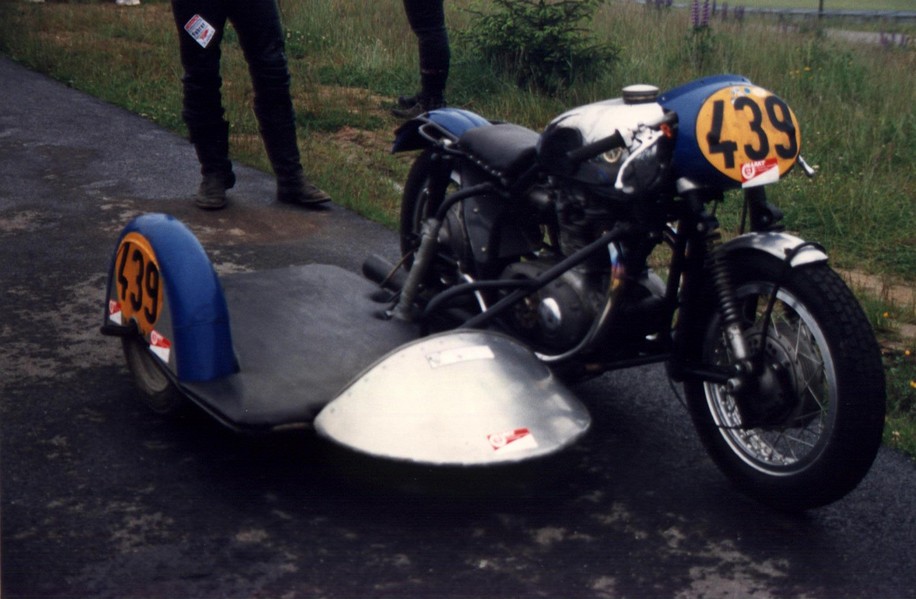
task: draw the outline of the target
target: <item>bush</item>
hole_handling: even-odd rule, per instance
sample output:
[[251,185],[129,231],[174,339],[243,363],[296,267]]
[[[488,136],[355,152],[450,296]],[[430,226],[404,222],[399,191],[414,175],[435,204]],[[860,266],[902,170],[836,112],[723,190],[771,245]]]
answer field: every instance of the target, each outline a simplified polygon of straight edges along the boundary
[[458,39],[523,88],[534,88],[541,91],[555,92],[576,82],[600,76],[617,61],[619,50],[612,42],[593,42],[589,32],[579,24],[591,16],[604,0],[494,0],[496,10],[486,13],[468,8],[474,16],[466,30],[458,33]]

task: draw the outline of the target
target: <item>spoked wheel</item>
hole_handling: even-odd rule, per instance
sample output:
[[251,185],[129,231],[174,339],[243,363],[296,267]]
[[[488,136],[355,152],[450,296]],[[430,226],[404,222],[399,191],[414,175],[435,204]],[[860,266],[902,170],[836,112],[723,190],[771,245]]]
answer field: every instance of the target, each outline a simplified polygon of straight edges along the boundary
[[[730,265],[744,322],[742,326],[751,354],[759,358],[753,383],[738,389],[708,382],[691,382],[685,385],[692,417],[703,441],[718,466],[747,494],[780,509],[802,510],[833,502],[852,490],[867,472],[880,444],[885,408],[885,388],[879,350],[870,326],[850,290],[825,263],[795,268],[779,287],[770,320],[764,323],[765,309],[784,265],[767,255],[752,254]],[[724,366],[733,361],[719,314],[709,313],[696,338],[704,363]]]
[[122,345],[126,361],[144,402],[152,411],[163,416],[177,416],[185,412],[190,405],[189,401],[163,371],[162,367],[151,353],[148,345],[143,338],[138,335],[133,335],[122,338]]

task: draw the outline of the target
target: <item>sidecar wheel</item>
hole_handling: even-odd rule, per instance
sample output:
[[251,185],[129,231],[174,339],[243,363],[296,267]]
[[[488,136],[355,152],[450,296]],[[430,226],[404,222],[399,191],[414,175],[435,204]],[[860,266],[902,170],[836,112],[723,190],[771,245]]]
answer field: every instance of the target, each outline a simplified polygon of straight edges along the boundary
[[[853,490],[869,470],[880,445],[885,415],[885,383],[879,348],[869,323],[849,288],[824,262],[794,268],[779,288],[770,326],[763,332],[762,315],[775,282],[780,280],[783,262],[765,254],[747,253],[730,257],[729,265],[744,321],[742,325],[752,353],[762,350],[766,358],[755,393],[743,399],[761,404],[765,395],[770,410],[764,420],[749,426],[734,393],[723,385],[693,380],[684,383],[688,404],[695,427],[715,463],[744,493],[779,510],[800,511],[834,502]],[[692,330],[691,339],[694,355],[702,356],[704,364],[727,364],[731,350],[726,342],[720,315],[711,306]],[[717,305],[710,297],[709,306]]]
[[154,356],[152,356],[145,341],[139,336],[122,337],[122,347],[128,367],[133,376],[136,385],[145,404],[154,412],[163,416],[174,417],[182,414],[188,409],[190,402],[171,380],[166,375]]

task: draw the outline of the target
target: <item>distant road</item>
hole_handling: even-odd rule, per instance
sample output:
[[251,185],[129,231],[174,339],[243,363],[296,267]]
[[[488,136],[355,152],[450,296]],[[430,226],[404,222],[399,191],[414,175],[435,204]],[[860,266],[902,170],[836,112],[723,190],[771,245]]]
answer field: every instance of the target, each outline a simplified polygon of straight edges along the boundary
[[[859,9],[837,10],[826,9],[822,12],[817,9],[805,8],[771,8],[742,6],[741,0],[731,0],[727,5],[732,8],[741,8],[745,14],[765,14],[804,17],[816,17],[820,15],[830,17],[839,17],[856,18],[865,20],[878,19],[903,20],[916,20],[916,11],[863,10]],[[690,8],[691,4],[682,2],[674,2],[671,6],[684,9]],[[656,4],[656,0],[634,0],[640,4]],[[721,6],[726,2],[721,1],[717,3]]]

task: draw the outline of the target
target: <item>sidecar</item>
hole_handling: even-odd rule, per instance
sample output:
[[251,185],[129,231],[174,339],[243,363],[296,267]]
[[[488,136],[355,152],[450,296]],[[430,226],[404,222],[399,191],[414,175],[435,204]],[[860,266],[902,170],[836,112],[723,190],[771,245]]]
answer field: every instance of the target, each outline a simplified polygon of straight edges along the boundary
[[120,233],[110,267],[102,333],[123,338],[128,365],[154,410],[168,412],[175,404],[156,402],[167,395],[191,402],[235,431],[258,433],[308,427],[337,445],[374,458],[444,466],[481,466],[512,463],[559,453],[582,437],[591,426],[588,411],[530,350],[506,335],[485,330],[459,330],[424,337],[414,323],[387,317],[379,287],[362,276],[334,266],[314,265],[218,276],[199,241],[184,224],[169,215],[151,214],[136,218]]

